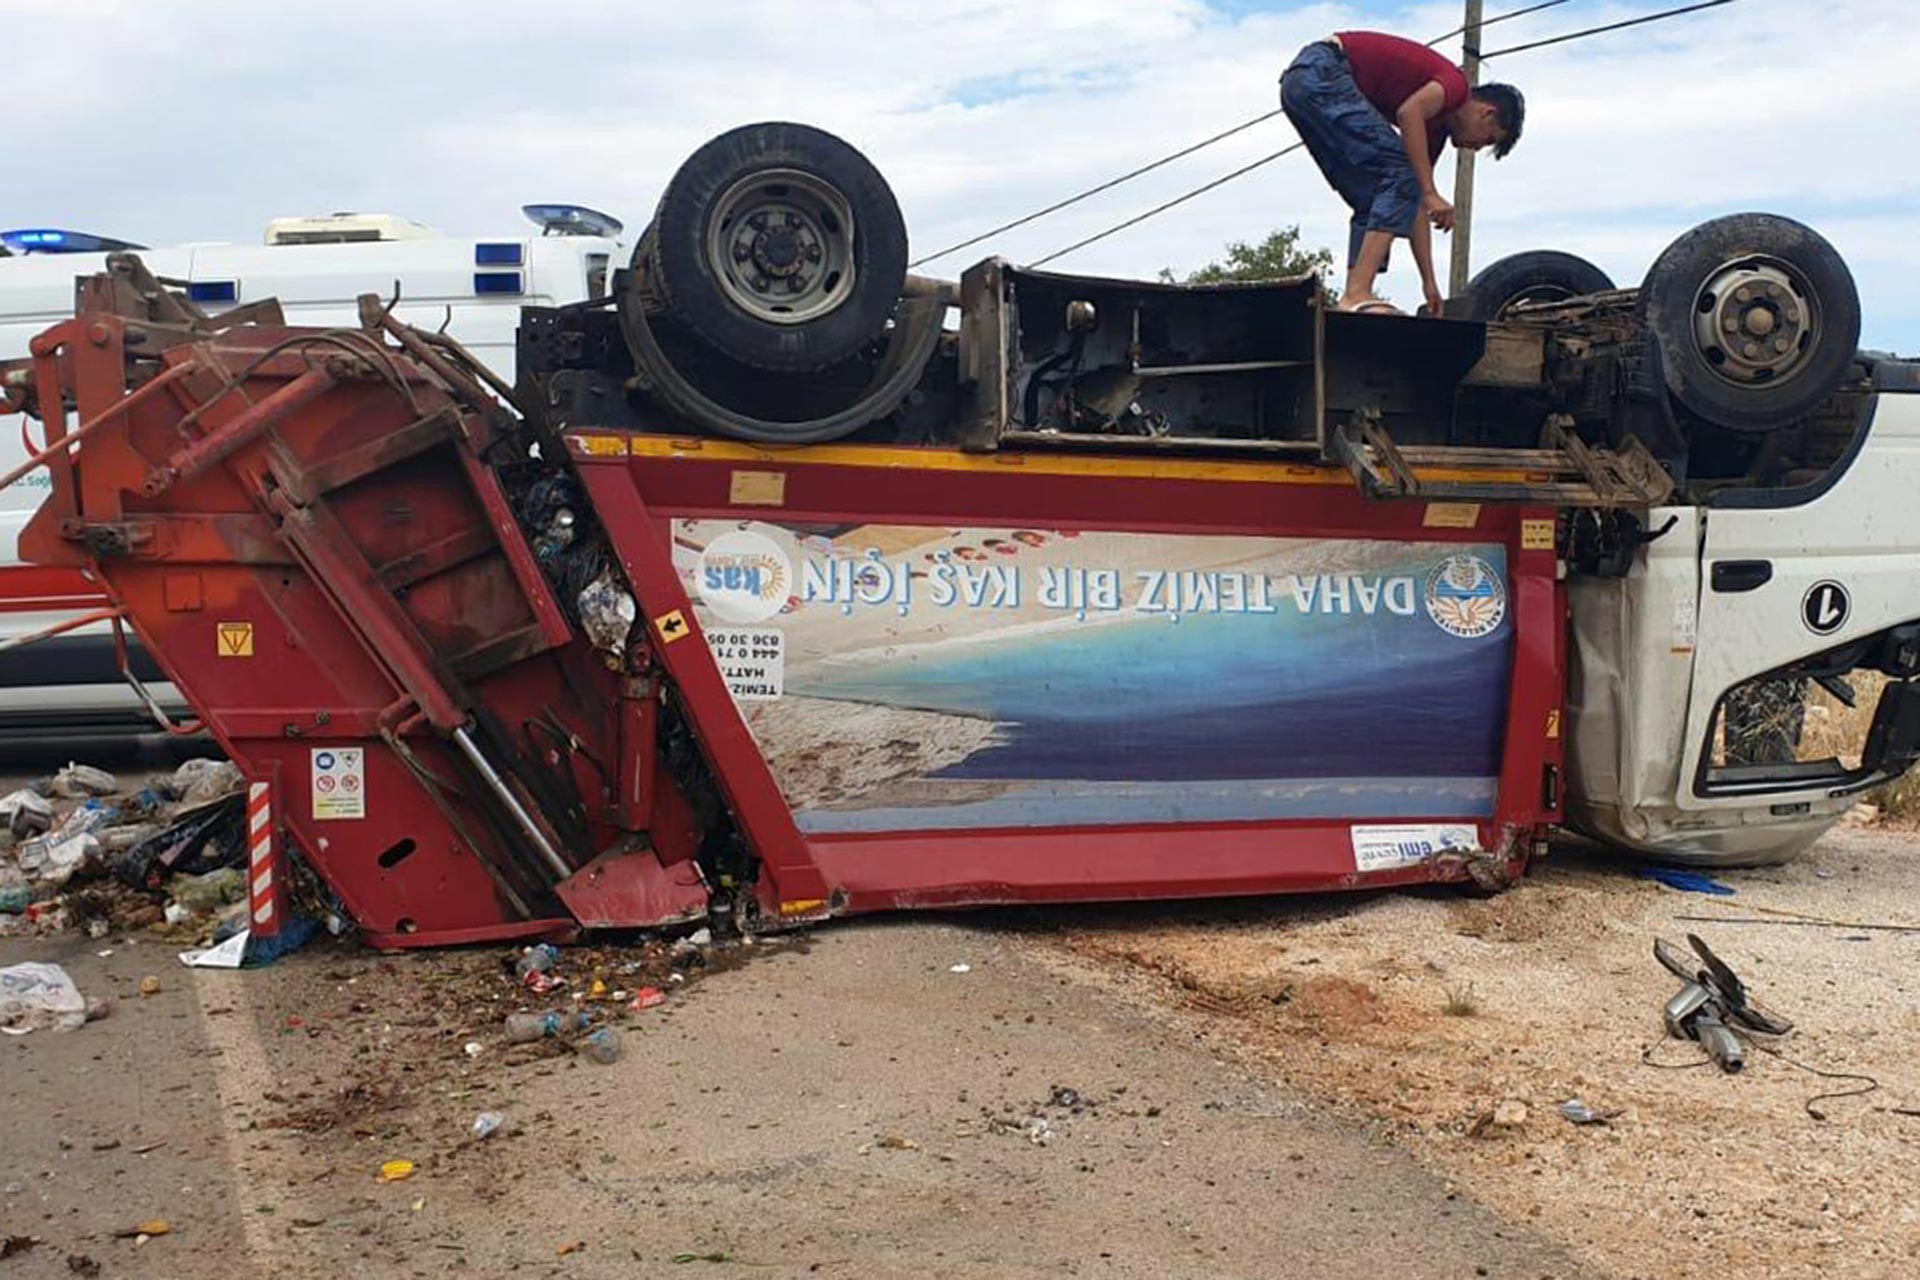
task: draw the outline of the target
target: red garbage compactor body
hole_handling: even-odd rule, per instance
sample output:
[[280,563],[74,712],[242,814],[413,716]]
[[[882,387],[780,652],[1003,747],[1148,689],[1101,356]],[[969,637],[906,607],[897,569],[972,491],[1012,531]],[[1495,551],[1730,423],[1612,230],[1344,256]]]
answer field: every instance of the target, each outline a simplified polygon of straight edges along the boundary
[[[1515,874],[1559,814],[1564,609],[1549,508],[1367,501],[1342,470],[1260,460],[964,452],[851,444],[782,449],[581,428],[562,437],[596,535],[631,591],[637,620],[615,671],[559,599],[513,509],[515,486],[544,465],[515,446],[516,420],[445,363],[362,336],[248,325],[170,349],[130,388],[122,322],[96,313],[55,328],[35,344],[37,385],[66,389],[86,432],[22,543],[31,560],[88,567],[248,776],[277,784],[286,833],[377,942],[416,946],[692,920],[719,895],[769,928],[850,912],[938,905],[1192,897],[1366,887]],[[161,388],[141,390],[156,369],[188,365]]]

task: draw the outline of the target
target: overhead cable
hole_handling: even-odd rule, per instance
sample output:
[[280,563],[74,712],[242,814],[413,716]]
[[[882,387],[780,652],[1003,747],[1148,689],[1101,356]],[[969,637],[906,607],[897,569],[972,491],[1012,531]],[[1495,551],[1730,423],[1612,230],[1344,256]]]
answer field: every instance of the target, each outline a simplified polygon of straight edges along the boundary
[[[1029,265],[1038,266],[1057,259],[1136,225],[1214,189],[1301,148],[1304,144],[1296,143],[1142,213],[1036,260]],[[1735,0],[1703,0],[1703,2],[1548,39],[1515,46],[1480,55],[1482,61],[1494,57],[1571,41],[1729,4]],[[1497,16],[1482,23],[1483,27],[1493,22],[1564,2],[1564,0],[1548,0],[1547,3]]]

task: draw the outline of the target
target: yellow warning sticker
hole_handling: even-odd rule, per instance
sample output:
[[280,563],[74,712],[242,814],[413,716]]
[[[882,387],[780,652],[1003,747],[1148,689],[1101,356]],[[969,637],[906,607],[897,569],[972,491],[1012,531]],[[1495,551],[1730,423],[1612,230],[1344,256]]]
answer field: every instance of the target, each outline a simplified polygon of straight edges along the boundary
[[737,469],[731,472],[729,500],[733,504],[779,506],[785,505],[785,472]]
[[1427,505],[1423,519],[1424,528],[1474,528],[1479,520],[1481,504],[1434,502]]
[[216,655],[225,658],[251,658],[254,654],[254,626],[251,621],[239,622],[219,622],[216,629]]
[[1550,740],[1557,740],[1561,734],[1561,711],[1557,709],[1550,709],[1547,714],[1546,730],[1545,737]]
[[1556,544],[1555,523],[1552,519],[1526,519],[1522,521],[1521,540],[1522,550],[1553,550]]
[[654,625],[661,638],[663,645],[669,645],[689,634],[690,629],[686,619],[681,611],[674,610],[654,618]]

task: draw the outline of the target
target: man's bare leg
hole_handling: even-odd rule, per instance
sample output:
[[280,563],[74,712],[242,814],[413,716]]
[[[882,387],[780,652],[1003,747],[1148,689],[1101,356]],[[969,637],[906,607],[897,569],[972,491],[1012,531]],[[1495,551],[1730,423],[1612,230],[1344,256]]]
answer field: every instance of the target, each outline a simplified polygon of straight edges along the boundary
[[1337,303],[1339,309],[1350,310],[1370,301],[1378,301],[1374,291],[1374,285],[1384,265],[1394,237],[1393,233],[1383,230],[1368,230],[1364,236],[1359,255],[1349,269],[1344,292]]

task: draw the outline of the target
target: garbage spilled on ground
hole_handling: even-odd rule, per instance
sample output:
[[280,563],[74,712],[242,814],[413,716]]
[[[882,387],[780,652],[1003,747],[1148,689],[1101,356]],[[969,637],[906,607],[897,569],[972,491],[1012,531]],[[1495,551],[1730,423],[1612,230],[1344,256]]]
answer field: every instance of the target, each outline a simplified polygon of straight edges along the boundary
[[[79,762],[0,798],[0,936],[77,933],[100,940],[117,931],[146,930],[163,939],[198,948],[193,954],[237,965],[246,942],[227,946],[245,930],[247,903],[244,778],[232,762],[193,758],[171,772],[132,782]],[[344,922],[315,881],[295,876],[295,891],[305,900],[307,925],[292,934],[303,938],[316,919],[327,919],[337,930]]]

